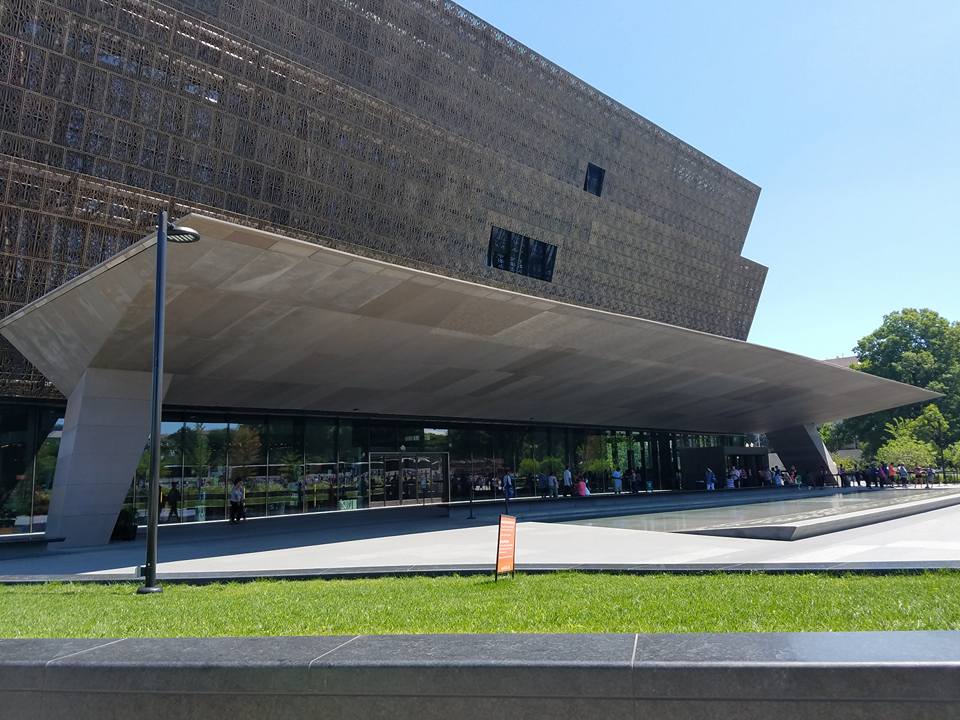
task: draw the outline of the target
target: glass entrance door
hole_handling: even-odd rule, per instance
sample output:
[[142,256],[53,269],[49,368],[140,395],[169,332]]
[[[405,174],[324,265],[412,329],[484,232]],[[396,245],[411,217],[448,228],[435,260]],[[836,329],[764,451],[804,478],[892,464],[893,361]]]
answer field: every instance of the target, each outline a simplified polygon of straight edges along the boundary
[[371,453],[371,466],[370,507],[381,506],[439,503],[449,501],[448,453],[424,453],[402,452],[400,453]]
[[386,478],[385,468],[382,456],[371,455],[370,462],[368,468],[368,486],[369,497],[368,506],[372,507],[387,505]]

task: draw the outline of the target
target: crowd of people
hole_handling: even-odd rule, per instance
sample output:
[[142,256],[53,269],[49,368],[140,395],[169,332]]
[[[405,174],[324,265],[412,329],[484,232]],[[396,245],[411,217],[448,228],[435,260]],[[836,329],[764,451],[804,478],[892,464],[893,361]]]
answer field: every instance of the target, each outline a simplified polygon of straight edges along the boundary
[[[911,481],[916,485],[925,484],[927,488],[936,481],[936,470],[931,467],[925,468],[918,466],[911,470],[902,463],[898,465],[879,463],[874,463],[868,466],[849,469],[841,467],[835,476],[823,468],[817,473],[808,473],[804,475],[794,465],[787,471],[777,466],[771,469],[759,469],[758,474],[758,484],[751,481],[753,475],[751,470],[744,470],[734,466],[727,471],[724,486],[727,490],[745,486],[796,487],[800,486],[815,487],[838,486],[842,487],[861,486],[871,487],[896,486],[906,487]],[[711,468],[707,468],[704,479],[705,489],[711,491],[717,489],[717,475]]]
[[[735,465],[724,471],[721,479],[710,466],[704,473],[703,488],[707,491],[753,487],[787,488],[791,487],[866,486],[880,487],[894,485],[905,486],[911,482],[928,486],[935,481],[935,469],[918,467],[910,470],[903,465],[875,464],[866,467],[851,469],[841,469],[835,476],[825,469],[815,473],[803,473],[794,466],[787,469],[776,466],[772,468],[742,468]],[[561,497],[588,497],[597,491],[591,487],[591,477],[585,473],[574,474],[568,466],[558,475],[553,472],[537,473],[533,479],[534,486],[542,499],[557,499]],[[610,482],[600,489],[612,491],[615,496],[624,493],[653,493],[653,480],[643,480],[634,468],[624,472],[616,467],[610,474]],[[517,496],[517,477],[507,468],[494,488],[509,499]]]
[[[776,466],[772,469],[766,468],[761,468],[755,471],[751,468],[741,468],[735,465],[729,468],[726,472],[723,485],[724,489],[735,489],[743,487],[767,486],[776,487],[798,486],[804,484],[804,475],[793,466],[788,472]],[[716,490],[718,483],[716,474],[712,468],[708,467],[704,474],[704,487],[708,491]]]
[[839,484],[844,487],[853,486],[881,487],[891,485],[905,487],[912,482],[916,485],[924,484],[927,488],[936,482],[936,469],[932,467],[926,467],[916,466],[911,470],[902,463],[895,466],[889,463],[874,463],[863,467],[845,468],[841,467],[838,472]]
[[[591,488],[591,479],[589,474],[583,473],[574,474],[568,466],[564,468],[559,477],[553,472],[537,473],[534,479],[536,489],[542,499],[557,499],[561,497],[588,497],[596,491]],[[624,473],[617,467],[611,474],[612,483],[611,488],[614,495],[621,495],[624,491],[636,494],[642,492],[653,493],[653,480],[643,481],[635,470],[631,469]],[[499,482],[498,491],[509,499],[517,496],[517,479],[508,467]]]

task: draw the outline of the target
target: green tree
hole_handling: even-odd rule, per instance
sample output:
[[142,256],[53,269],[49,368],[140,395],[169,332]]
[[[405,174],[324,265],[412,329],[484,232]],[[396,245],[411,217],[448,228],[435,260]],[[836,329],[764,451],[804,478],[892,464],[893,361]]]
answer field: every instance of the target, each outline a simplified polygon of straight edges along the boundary
[[294,452],[289,452],[281,458],[282,476],[290,483],[297,483],[304,477],[304,470],[303,457],[300,453]]
[[950,434],[950,425],[938,407],[932,403],[923,408],[920,415],[911,421],[910,429],[914,437],[931,445],[937,452],[938,466],[943,467],[945,460],[945,451],[949,444]]
[[830,452],[834,452],[855,443],[857,439],[855,434],[849,426],[841,421],[834,423],[826,423],[819,427],[819,432],[824,443]]
[[613,471],[613,464],[608,458],[597,458],[586,462],[585,469],[586,471],[595,475],[602,475]]
[[960,442],[956,442],[947,447],[944,452],[944,456],[947,463],[955,468],[960,468]]
[[846,469],[850,469],[854,468],[857,464],[850,458],[846,458],[842,457],[835,451],[831,453],[831,457],[838,468]]
[[197,478],[201,480],[208,480],[209,469],[211,462],[211,448],[204,424],[199,422],[190,427],[185,425],[184,450],[185,464],[194,467]]
[[[937,403],[949,430],[944,433],[944,444],[960,439],[960,423],[960,323],[950,322],[931,309],[907,308],[885,316],[880,328],[859,341],[854,349],[859,361],[853,366],[856,370],[918,386],[945,394]],[[883,445],[889,442],[885,426],[896,417],[915,418],[921,414],[921,408],[915,407],[885,411],[846,420],[843,425],[857,437],[866,454],[873,455]]]
[[564,464],[561,458],[553,456],[548,456],[541,461],[540,468],[541,472],[547,475],[553,474],[559,476],[562,472],[564,468]]
[[881,446],[877,451],[876,456],[879,461],[886,463],[903,464],[910,468],[917,466],[927,467],[932,465],[936,454],[934,448],[929,444],[908,435],[892,438]]
[[261,462],[262,452],[262,445],[259,432],[253,427],[249,425],[240,425],[237,429],[231,432],[229,449],[230,457],[230,463],[234,469],[233,477],[248,478],[253,472],[252,466]]
[[521,477],[530,477],[535,475],[540,472],[540,461],[529,457],[521,460],[518,470],[518,475]]
[[922,417],[910,420],[898,418],[886,424],[885,431],[889,438],[885,443],[878,448],[876,455],[878,460],[884,463],[903,464],[908,467],[927,466],[933,464],[936,453],[934,446],[917,435],[917,427],[923,424]]

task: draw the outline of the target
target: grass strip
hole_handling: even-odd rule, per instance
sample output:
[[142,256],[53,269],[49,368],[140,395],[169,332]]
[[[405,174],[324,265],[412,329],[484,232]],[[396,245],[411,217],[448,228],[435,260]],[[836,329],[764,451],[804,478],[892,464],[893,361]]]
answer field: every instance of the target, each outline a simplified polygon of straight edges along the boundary
[[265,581],[197,586],[167,585],[159,596],[137,596],[131,583],[105,585],[54,583],[36,586],[0,586],[0,637],[109,637],[252,636],[420,633],[635,633],[912,630],[960,630],[960,571],[933,571],[914,575],[768,575],[764,574],[654,575],[579,574],[521,575],[495,582],[489,577],[412,577],[363,580]]

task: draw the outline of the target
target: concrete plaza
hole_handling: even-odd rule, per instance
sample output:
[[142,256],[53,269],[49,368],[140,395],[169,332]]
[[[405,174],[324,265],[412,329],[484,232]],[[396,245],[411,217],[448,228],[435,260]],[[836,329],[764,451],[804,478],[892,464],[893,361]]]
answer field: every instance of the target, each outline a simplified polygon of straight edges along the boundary
[[[518,526],[517,560],[520,567],[536,568],[577,567],[642,569],[737,569],[745,566],[760,569],[837,569],[923,567],[960,567],[960,505],[791,542],[690,534],[605,526],[624,522],[619,518],[563,522],[522,521]],[[358,526],[325,527],[319,514],[313,518],[253,520],[236,527],[222,523],[162,528],[159,574],[201,576],[302,575],[358,571],[437,571],[458,568],[474,570],[492,566],[498,530],[491,517],[474,520],[452,517],[426,517]],[[47,553],[43,556],[0,561],[0,576],[60,576],[76,574],[133,578],[144,557],[143,539],[104,547]],[[769,503],[736,506],[736,513],[750,515],[770,513]],[[915,491],[882,491],[896,494]]]

